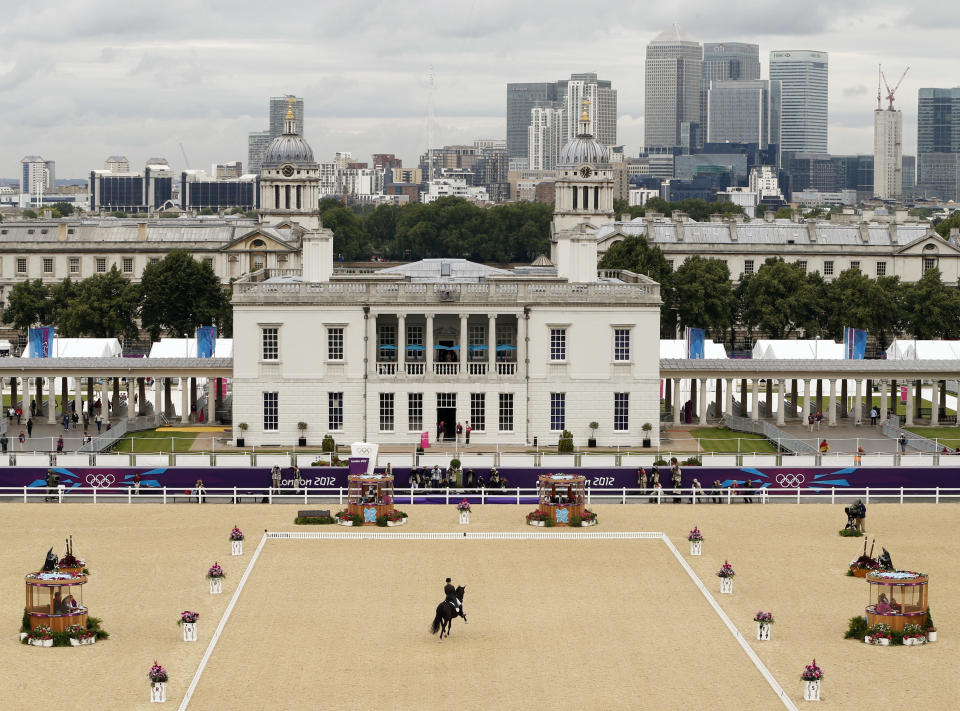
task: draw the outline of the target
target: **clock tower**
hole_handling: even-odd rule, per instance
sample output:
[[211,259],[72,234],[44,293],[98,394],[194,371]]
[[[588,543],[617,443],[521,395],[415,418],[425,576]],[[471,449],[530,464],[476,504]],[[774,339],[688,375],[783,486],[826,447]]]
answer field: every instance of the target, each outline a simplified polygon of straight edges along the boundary
[[284,133],[273,140],[266,150],[262,164],[260,180],[260,204],[264,223],[275,224],[285,221],[292,221],[307,229],[316,229],[320,228],[319,209],[319,166],[314,160],[311,147],[298,133],[293,108],[295,99],[291,99],[285,120]]
[[589,129],[589,100],[584,100],[578,136],[563,146],[557,164],[557,177],[555,185],[555,209],[551,229],[551,256],[559,275],[578,282],[596,281],[597,250],[594,232],[601,224],[613,221],[614,180],[607,147],[593,137]]

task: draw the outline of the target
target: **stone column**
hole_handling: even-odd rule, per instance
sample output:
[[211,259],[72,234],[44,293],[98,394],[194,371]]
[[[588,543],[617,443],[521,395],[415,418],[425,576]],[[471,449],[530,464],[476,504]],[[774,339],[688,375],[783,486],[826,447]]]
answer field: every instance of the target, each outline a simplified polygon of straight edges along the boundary
[[932,384],[931,401],[931,407],[930,426],[937,426],[939,419],[939,403],[940,399],[939,395],[940,385],[940,381],[935,380]]
[[468,318],[468,314],[459,314],[460,321],[459,336],[459,366],[461,375],[467,375],[468,351],[468,338],[467,334]]
[[886,387],[886,381],[880,380],[880,386],[881,398],[879,412],[879,421],[882,425],[887,419],[888,415],[888,391]]
[[855,386],[854,411],[854,420],[855,424],[861,424],[863,416],[863,403],[861,390],[862,380],[858,379],[854,380]]
[[128,376],[126,385],[127,401],[127,414],[128,420],[133,420],[136,416],[137,409],[134,403],[135,387],[134,378]]
[[725,382],[724,404],[723,415],[732,414],[733,379],[727,378]]
[[759,379],[755,377],[752,381],[751,417],[752,420],[757,421],[759,418],[759,409],[758,405],[759,395]]
[[741,389],[740,412],[740,416],[746,418],[748,414],[748,390],[747,379],[741,379]]
[[488,314],[487,344],[488,348],[487,359],[490,375],[495,376],[496,374],[496,322],[497,314]]
[[700,382],[699,424],[702,426],[706,425],[707,421],[708,398],[707,395],[707,380],[701,377]]
[[680,378],[673,379],[673,425],[680,425],[681,396],[680,393]]
[[181,375],[179,379],[179,386],[181,398],[180,417],[181,424],[184,424],[188,422],[190,409],[189,402],[189,394],[186,376]]
[[162,381],[165,379],[154,376],[154,415],[157,416],[164,412],[162,407],[163,391]]
[[837,382],[832,376],[829,380],[829,395],[828,406],[829,410],[828,417],[828,422],[829,426],[836,426],[836,386]]
[[906,418],[905,425],[909,427],[913,425],[914,419],[914,389],[908,386],[907,386]]
[[778,396],[779,400],[776,412],[777,418],[776,422],[778,426],[783,426],[785,423],[785,409],[784,405],[785,395],[785,382],[783,378],[778,379]]
[[812,379],[804,379],[804,394],[805,398],[804,402],[804,406],[801,411],[801,416],[802,424],[807,424],[808,415],[813,411],[814,402],[812,392]]
[[56,424],[56,414],[55,384],[56,378],[50,377],[48,380],[48,424]]
[[82,428],[83,410],[82,389],[81,379],[78,375],[74,380],[74,405],[75,411],[80,421],[80,425]]
[[[405,319],[405,314],[400,311],[397,315],[398,322],[397,343],[397,373],[402,377],[406,375],[406,353],[407,339]],[[395,402],[395,417],[397,413],[398,406]]]
[[[425,359],[425,366],[427,375],[432,375],[434,368],[434,314],[426,313],[425,340],[425,346],[426,350]],[[435,423],[430,423],[430,427],[435,427]]]
[[[518,333],[517,354],[517,374],[525,377],[527,372],[527,363],[529,356],[528,344],[529,342],[529,319],[526,317],[530,314],[525,307],[522,317],[518,315],[518,331],[522,331]],[[525,418],[529,418],[529,409],[525,401],[524,406]]]

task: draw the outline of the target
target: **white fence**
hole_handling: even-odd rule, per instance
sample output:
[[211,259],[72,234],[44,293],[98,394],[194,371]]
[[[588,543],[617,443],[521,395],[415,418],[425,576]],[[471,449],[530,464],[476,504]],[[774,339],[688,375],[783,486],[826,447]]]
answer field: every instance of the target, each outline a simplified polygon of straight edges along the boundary
[[[867,503],[906,503],[920,501],[935,504],[960,501],[960,488],[929,488],[911,487],[877,488],[868,487],[764,488],[748,490],[725,487],[718,489],[682,489],[586,488],[586,504],[652,504],[657,505],[680,504],[690,505],[793,503],[844,503],[858,498]],[[141,487],[137,493],[131,488],[67,487],[61,486],[53,488],[42,486],[0,487],[0,501],[22,502],[95,503],[242,503],[294,504],[328,503],[347,504],[347,488],[276,489],[257,487],[240,487],[204,488],[199,499],[196,491],[175,487]],[[479,489],[450,488],[440,489],[395,489],[395,504],[400,505],[416,505],[455,504],[465,496],[481,503],[537,504],[537,488]]]

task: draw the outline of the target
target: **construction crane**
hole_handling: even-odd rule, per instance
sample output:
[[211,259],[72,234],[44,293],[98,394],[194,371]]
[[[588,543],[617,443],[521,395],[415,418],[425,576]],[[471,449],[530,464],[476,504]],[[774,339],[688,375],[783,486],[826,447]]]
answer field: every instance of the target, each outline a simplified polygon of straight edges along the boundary
[[[885,75],[882,71],[882,67],[878,66],[879,73],[883,83],[887,90],[888,110],[893,111],[894,109],[893,104],[895,92],[896,92],[910,68],[909,66],[906,68],[894,87],[891,89],[889,84],[886,79]],[[880,109],[881,94],[880,93],[880,82],[878,79],[878,93],[877,97],[878,103],[878,109]]]
[[189,171],[190,167],[190,163],[184,148],[184,147],[181,141],[179,145],[181,152],[185,162],[186,167]]

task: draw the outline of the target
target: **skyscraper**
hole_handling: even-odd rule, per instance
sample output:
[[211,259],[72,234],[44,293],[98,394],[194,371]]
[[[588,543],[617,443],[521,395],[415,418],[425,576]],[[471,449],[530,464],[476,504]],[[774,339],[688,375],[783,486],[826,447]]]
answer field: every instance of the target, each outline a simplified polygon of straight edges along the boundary
[[781,121],[781,152],[826,153],[828,148],[828,54],[824,52],[802,50],[792,51],[774,51],[770,53],[770,80],[781,81],[782,108]]
[[250,173],[259,173],[264,153],[273,139],[283,134],[287,112],[292,107],[297,134],[303,136],[304,103],[302,98],[291,95],[269,98],[269,129],[265,131],[249,132],[248,137],[248,169]]
[[711,82],[750,80],[760,80],[759,45],[735,42],[725,43],[703,43],[703,60],[701,76],[701,114],[700,119],[701,135],[706,141],[707,125],[707,93]]
[[687,139],[695,145],[700,142],[695,138],[700,119],[700,92],[703,52],[702,46],[677,24],[673,24],[670,28],[656,36],[646,47],[645,118],[644,135],[646,150],[680,147],[684,145],[683,136],[695,136]]
[[55,186],[55,161],[48,161],[39,156],[34,155],[21,158],[21,169],[20,192],[28,194],[38,194],[52,191]]
[[531,120],[528,129],[528,141],[529,169],[534,170],[555,170],[557,158],[565,140],[562,134],[563,117],[566,112],[561,109],[546,107],[534,107],[531,111]]
[[[507,83],[507,104],[506,108],[507,120],[506,132],[507,152],[509,158],[528,158],[528,129],[531,119],[531,110],[536,106],[551,106],[553,102],[557,102],[557,82],[535,82],[531,83]],[[554,108],[561,108],[558,104]]]
[[918,92],[918,138],[917,177],[918,191],[921,195],[956,200],[960,197],[960,129],[960,87],[948,88],[920,88]]
[[734,143],[757,144],[761,151],[780,144],[781,116],[781,89],[779,81],[755,80],[713,81],[707,91],[706,122],[706,143]]
[[874,113],[874,125],[875,131],[873,168],[874,168],[873,184],[875,196],[884,199],[899,200],[902,196],[902,113],[898,110],[893,110],[892,101],[887,109],[877,109]]

